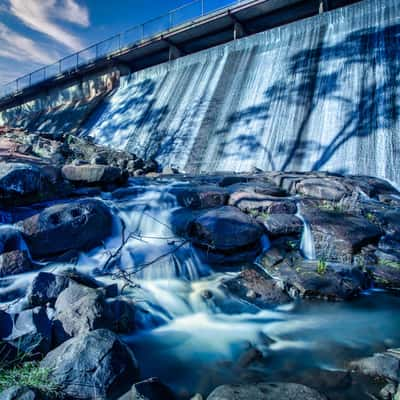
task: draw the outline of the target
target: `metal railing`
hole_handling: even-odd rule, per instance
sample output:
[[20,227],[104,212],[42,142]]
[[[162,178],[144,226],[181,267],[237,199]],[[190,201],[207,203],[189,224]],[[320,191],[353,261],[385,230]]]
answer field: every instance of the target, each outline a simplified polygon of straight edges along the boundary
[[250,0],[227,0],[223,6],[217,4],[222,0],[194,0],[163,15],[145,22],[84,49],[67,56],[52,64],[45,66],[0,87],[0,98],[11,96],[22,90],[46,80],[68,72],[72,72],[85,65],[89,65],[97,60],[114,55],[122,50],[127,49],[153,37],[206,15],[229,7],[236,4],[245,2]]

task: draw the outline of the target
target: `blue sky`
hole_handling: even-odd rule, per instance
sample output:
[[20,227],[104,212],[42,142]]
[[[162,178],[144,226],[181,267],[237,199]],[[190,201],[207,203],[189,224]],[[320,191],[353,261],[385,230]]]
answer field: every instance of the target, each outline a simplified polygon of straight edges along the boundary
[[[0,84],[6,83],[20,76],[30,72],[44,65],[52,63],[65,56],[145,21],[163,14],[170,10],[190,2],[190,0],[55,0],[0,0]],[[233,2],[235,0],[205,0],[206,9],[216,8]]]

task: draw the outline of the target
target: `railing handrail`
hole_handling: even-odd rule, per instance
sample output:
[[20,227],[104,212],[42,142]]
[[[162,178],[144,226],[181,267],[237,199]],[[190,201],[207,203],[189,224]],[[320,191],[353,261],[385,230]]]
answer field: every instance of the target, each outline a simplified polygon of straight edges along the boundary
[[[220,10],[228,8],[233,5],[247,0],[231,0],[226,6],[211,8],[206,14],[205,9],[205,2],[208,0],[191,0],[189,2],[158,16],[145,21],[91,45],[78,51],[61,58],[53,63],[43,66],[27,74],[21,76],[5,84],[1,84],[0,91],[0,98],[10,96],[22,90],[49,79],[78,68],[98,60],[109,56],[126,48],[132,47],[146,39],[151,38],[184,24],[193,19],[202,17]],[[201,8],[200,13],[190,17],[185,21],[181,21],[175,24],[173,22],[173,16],[177,13],[194,5],[198,3]],[[168,17],[168,28],[159,30],[146,36],[145,33],[145,26],[166,17]],[[142,30],[139,38],[123,46],[121,39],[138,29]],[[99,54],[99,47],[118,38],[118,46],[105,53]],[[79,56],[95,48],[95,56],[83,62],[79,62]],[[74,67],[68,67],[63,69],[62,63],[72,58],[76,58]],[[42,78],[32,83],[32,78],[36,74],[43,74]],[[21,88],[19,86],[24,80],[28,80],[28,84]],[[51,68],[58,69],[58,73],[52,73],[48,74]],[[7,88],[14,85],[14,88],[7,92]]]

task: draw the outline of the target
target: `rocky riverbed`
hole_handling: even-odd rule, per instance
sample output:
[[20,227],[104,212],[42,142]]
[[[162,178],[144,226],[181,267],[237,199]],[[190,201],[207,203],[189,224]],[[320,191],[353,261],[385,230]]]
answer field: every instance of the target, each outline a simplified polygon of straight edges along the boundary
[[[400,282],[400,194],[391,183],[375,177],[342,175],[322,172],[278,172],[220,173],[192,176],[167,168],[162,171],[154,160],[143,160],[128,152],[116,151],[68,134],[58,138],[5,128],[0,133],[0,304],[0,399],[215,399],[399,399],[400,361],[400,319],[398,315]],[[28,365],[45,375],[46,386],[36,380],[12,379]]]

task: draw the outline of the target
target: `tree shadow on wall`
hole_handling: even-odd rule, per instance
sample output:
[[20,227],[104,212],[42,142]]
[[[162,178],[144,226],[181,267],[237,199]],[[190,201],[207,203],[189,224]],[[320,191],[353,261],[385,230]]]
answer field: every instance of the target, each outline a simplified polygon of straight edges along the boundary
[[[342,40],[332,45],[324,45],[326,28],[321,30],[317,45],[312,48],[297,52],[290,58],[287,77],[276,82],[265,91],[262,103],[231,114],[224,128],[216,133],[221,139],[218,154],[218,158],[232,155],[227,150],[234,141],[240,150],[240,156],[250,158],[257,152],[261,151],[265,153],[271,168],[284,170],[291,169],[302,161],[318,153],[318,157],[312,164],[312,170],[322,170],[335,154],[352,138],[367,138],[377,141],[377,130],[384,129],[391,135],[396,135],[395,127],[399,119],[398,81],[400,77],[400,57],[397,52],[400,47],[400,25],[394,25],[381,29],[372,28],[358,31],[348,35]],[[293,139],[279,142],[273,152],[261,143],[259,130],[236,136],[230,141],[226,139],[228,132],[235,132],[235,127],[241,126],[250,127],[249,119],[264,121],[263,128],[268,129],[267,120],[271,119],[274,109],[284,110],[286,107],[296,107],[297,115],[301,115],[293,133]],[[340,117],[340,126],[328,143],[323,144],[306,137],[314,128],[312,122],[319,104],[326,101],[333,101],[339,104],[339,108],[343,110]],[[358,70],[360,76],[347,77],[356,80],[356,94],[346,88],[346,74],[353,73]],[[397,141],[387,138],[392,145],[392,157],[400,150],[393,147]],[[274,161],[277,150],[279,154],[280,166]]]

